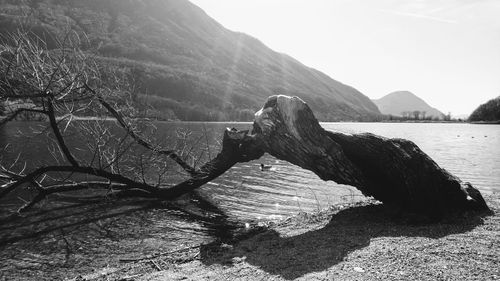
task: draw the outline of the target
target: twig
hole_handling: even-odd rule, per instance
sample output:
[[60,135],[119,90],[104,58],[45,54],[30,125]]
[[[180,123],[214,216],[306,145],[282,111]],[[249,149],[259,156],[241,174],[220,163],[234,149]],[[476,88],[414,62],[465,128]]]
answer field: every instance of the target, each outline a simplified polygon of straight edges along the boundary
[[162,271],[161,267],[153,260],[150,260],[150,261],[155,267],[158,271]]
[[206,148],[208,153],[209,160],[211,160],[212,159],[210,147],[208,139],[208,134],[206,128],[205,123],[203,123],[203,128],[205,139],[206,144]]
[[61,133],[59,129],[57,121],[56,121],[52,95],[50,95],[48,102],[48,115],[51,127],[54,134],[57,140],[59,148],[60,148],[63,153],[70,164],[75,167],[76,167],[80,166],[70,151],[64,140],[64,138]]
[[150,260],[158,257],[167,255],[180,252],[189,250],[202,247],[205,244],[200,244],[202,245],[197,245],[189,247],[179,249],[171,251],[159,253],[154,254],[141,257],[137,258],[123,258],[118,261],[122,262],[134,262],[146,260]]

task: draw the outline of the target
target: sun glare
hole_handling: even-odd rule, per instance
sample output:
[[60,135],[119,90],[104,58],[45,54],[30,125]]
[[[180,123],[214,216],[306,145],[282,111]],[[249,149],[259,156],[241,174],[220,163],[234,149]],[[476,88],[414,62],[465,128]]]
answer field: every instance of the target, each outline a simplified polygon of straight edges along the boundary
[[353,86],[371,98],[378,98],[396,90],[407,90],[414,93],[442,111],[457,114],[468,114],[479,104],[500,94],[500,39],[498,35],[500,30],[500,2],[496,1],[405,1],[346,1],[314,0],[310,1],[258,0],[251,1],[239,0],[191,0],[227,28],[254,36],[276,51],[288,54],[309,66],[322,71],[334,79]]

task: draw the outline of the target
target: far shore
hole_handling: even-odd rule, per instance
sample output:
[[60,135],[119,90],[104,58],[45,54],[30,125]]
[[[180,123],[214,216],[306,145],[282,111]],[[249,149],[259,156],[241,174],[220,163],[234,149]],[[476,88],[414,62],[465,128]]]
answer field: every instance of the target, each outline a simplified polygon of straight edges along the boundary
[[[453,120],[391,120],[369,121],[344,120],[342,121],[318,121],[321,123],[397,123],[395,124],[404,123],[426,123],[449,124],[475,124],[496,125],[500,124],[500,120],[494,121],[475,121]],[[248,123],[250,124],[254,121],[210,121],[198,120],[194,121],[176,120],[165,120],[147,117],[142,117],[140,118],[133,118],[133,120],[144,120],[156,122],[181,123]],[[70,120],[87,121],[95,120],[108,121],[116,121],[116,119],[112,117],[80,116],[73,116]],[[16,122],[43,122],[43,120],[13,120]],[[56,117],[57,120],[70,119],[70,116],[64,116],[62,117]],[[6,117],[4,116],[0,116],[0,122]]]

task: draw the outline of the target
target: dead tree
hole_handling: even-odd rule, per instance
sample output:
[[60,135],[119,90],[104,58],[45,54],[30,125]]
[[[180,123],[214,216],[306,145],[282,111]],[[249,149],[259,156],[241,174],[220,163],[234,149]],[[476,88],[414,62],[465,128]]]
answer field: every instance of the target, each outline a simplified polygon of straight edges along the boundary
[[[224,132],[221,150],[218,155],[197,168],[185,158],[190,156],[175,149],[166,149],[155,143],[154,138],[141,133],[136,120],[124,116],[134,107],[129,104],[120,103],[133,87],[122,87],[128,82],[108,69],[104,70],[73,44],[68,44],[74,48],[66,48],[64,42],[75,42],[68,36],[57,51],[50,51],[41,43],[34,43],[25,33],[14,37],[14,45],[3,44],[0,60],[0,101],[11,100],[30,101],[31,107],[19,108],[4,118],[0,125],[14,119],[16,115],[23,111],[35,112],[46,116],[50,131],[49,138],[54,140],[53,163],[41,166],[29,171],[15,171],[0,164],[0,200],[20,188],[31,188],[36,194],[18,210],[25,211],[50,195],[83,190],[105,190],[107,196],[124,197],[146,197],[164,200],[173,200],[190,192],[221,175],[237,163],[258,159],[266,152],[278,158],[312,171],[322,179],[354,186],[368,196],[372,196],[388,205],[430,215],[441,214],[450,211],[488,208],[480,193],[468,183],[464,183],[441,168],[412,142],[400,139],[388,139],[370,134],[351,135],[327,131],[322,128],[307,105],[299,98],[280,95],[270,97],[263,107],[256,115],[252,132],[229,129]],[[85,154],[93,157],[78,156],[77,149],[67,145],[65,131],[69,128],[83,136],[92,136],[85,147]],[[178,171],[165,163],[175,163],[187,178],[176,184],[167,171]],[[111,133],[105,121],[106,117],[113,117],[124,133],[120,136]],[[74,121],[74,116],[80,113],[101,117],[87,121]],[[159,175],[157,181],[151,181],[144,175],[147,168]],[[83,180],[76,175],[92,176],[92,180]]]

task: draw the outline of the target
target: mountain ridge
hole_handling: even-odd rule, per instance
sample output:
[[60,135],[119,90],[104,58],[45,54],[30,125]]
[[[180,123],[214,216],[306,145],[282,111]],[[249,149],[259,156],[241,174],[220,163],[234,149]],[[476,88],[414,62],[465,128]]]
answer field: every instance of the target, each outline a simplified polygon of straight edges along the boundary
[[68,28],[89,37],[89,49],[94,48],[102,61],[135,71],[142,78],[140,100],[152,104],[168,119],[195,120],[250,120],[268,96],[275,94],[296,95],[305,100],[315,112],[317,118],[323,121],[357,120],[368,121],[378,118],[380,113],[377,107],[370,99],[354,88],[335,80],[323,73],[305,65],[288,55],[277,52],[269,48],[258,39],[240,32],[230,31],[209,16],[200,8],[186,0],[69,0],[65,1],[55,0],[0,0],[0,33],[10,32],[24,24],[45,38],[54,38]]

